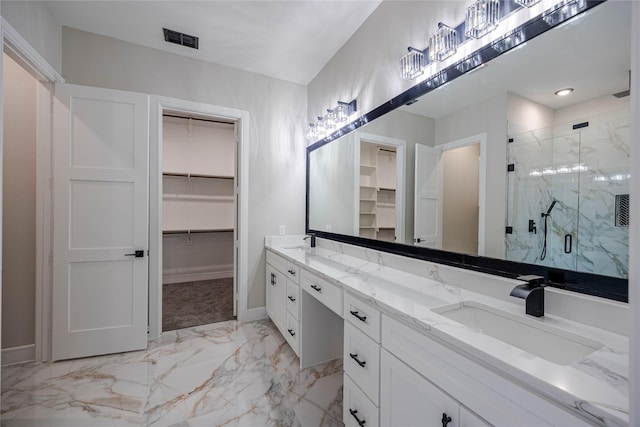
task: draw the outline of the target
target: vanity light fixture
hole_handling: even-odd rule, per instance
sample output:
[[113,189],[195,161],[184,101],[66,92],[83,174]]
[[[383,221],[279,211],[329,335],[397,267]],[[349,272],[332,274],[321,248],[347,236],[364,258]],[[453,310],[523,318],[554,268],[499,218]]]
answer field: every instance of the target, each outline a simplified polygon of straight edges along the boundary
[[423,51],[417,49],[412,47],[408,47],[408,53],[401,58],[401,74],[403,79],[408,80],[412,80],[424,73],[424,55]]
[[335,129],[337,123],[336,119],[336,115],[333,109],[327,109],[327,113],[324,115],[323,120],[325,127],[326,131],[330,131],[334,129]]
[[322,137],[325,135],[326,131],[325,122],[324,124],[323,118],[322,116],[318,116],[315,124],[316,134],[317,136]]
[[480,38],[497,27],[499,20],[499,0],[476,0],[471,6],[467,8],[467,14],[465,24],[465,35],[472,38]]
[[350,102],[346,102],[338,101],[338,106],[334,108],[335,117],[336,123],[341,123],[346,122],[351,115],[357,111],[357,103],[355,99]]
[[516,3],[528,8],[531,7],[540,2],[540,0],[515,0],[515,4]]
[[310,140],[314,140],[317,136],[315,125],[314,123],[309,123],[307,131],[307,139]]
[[428,53],[429,61],[442,61],[456,53],[457,47],[457,37],[456,30],[440,22],[438,25],[438,29],[434,34],[430,36],[428,43]]
[[565,89],[561,89],[553,93],[556,95],[559,96],[565,96],[569,94],[575,90],[572,88],[563,88]]

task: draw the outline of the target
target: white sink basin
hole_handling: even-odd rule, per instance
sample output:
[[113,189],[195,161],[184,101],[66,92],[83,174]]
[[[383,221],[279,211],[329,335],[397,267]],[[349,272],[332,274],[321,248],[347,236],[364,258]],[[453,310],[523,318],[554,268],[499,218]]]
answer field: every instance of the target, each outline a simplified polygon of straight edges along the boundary
[[446,306],[433,308],[432,311],[475,330],[558,365],[570,365],[605,346],[600,342],[562,330],[535,320],[519,316],[473,301],[464,301],[464,302]]

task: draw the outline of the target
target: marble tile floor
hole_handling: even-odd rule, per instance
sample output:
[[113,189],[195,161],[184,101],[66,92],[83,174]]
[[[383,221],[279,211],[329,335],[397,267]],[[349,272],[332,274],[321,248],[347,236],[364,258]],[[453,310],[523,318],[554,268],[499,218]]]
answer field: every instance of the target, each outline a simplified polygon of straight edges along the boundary
[[251,427],[274,426],[342,426],[342,360],[336,360],[311,368],[301,370],[296,356],[270,321],[264,320],[239,325],[232,321],[167,332],[160,339],[151,341],[147,350],[127,353],[43,364],[32,363],[2,367],[1,427],[94,427],[164,426],[181,427],[242,426]]

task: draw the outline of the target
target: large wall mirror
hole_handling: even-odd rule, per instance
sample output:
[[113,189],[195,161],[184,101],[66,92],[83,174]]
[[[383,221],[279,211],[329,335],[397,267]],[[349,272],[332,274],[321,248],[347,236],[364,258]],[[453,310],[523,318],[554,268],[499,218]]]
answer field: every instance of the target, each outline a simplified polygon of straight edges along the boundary
[[[558,286],[624,301],[627,297],[630,124],[630,49],[631,1],[590,2],[587,11],[545,32],[432,90],[415,88],[366,115],[349,128],[308,148],[307,230],[326,237],[411,256],[438,260],[485,271],[543,274]],[[568,87],[574,91],[561,97],[555,92]]]

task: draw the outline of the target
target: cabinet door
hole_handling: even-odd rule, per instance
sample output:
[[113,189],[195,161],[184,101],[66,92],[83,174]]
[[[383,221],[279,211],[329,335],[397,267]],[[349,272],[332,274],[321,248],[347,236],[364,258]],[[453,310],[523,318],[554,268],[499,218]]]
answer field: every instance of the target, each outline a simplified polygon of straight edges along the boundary
[[266,309],[268,315],[282,333],[285,329],[285,321],[286,307],[285,303],[286,293],[286,279],[283,274],[267,263],[266,282]]
[[460,405],[459,427],[490,427],[491,425],[474,413],[465,407]]
[[[383,349],[381,353],[380,420],[380,427],[401,427],[434,426],[459,427],[458,415],[459,411],[459,403],[406,365],[394,356]],[[451,421],[445,422],[449,417]]]

